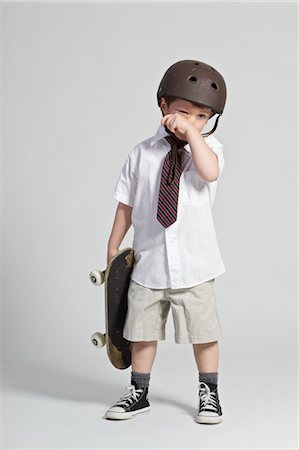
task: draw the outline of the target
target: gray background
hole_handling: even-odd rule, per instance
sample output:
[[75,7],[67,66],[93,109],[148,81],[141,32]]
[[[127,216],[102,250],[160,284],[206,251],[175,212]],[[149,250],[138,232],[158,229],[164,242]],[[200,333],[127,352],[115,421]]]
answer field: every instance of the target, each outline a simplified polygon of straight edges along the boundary
[[[293,448],[297,446],[297,78],[297,3],[214,3],[85,3],[50,4],[34,3],[8,3],[0,5],[3,43],[1,50],[3,117],[1,128],[3,159],[2,183],[4,190],[2,201],[4,219],[3,260],[5,391],[3,402],[4,448],[61,448]],[[94,288],[88,280],[88,272],[95,267],[105,269],[107,240],[110,234],[117,202],[111,197],[117,178],[129,151],[136,143],[154,134],[160,122],[161,113],[156,104],[156,90],[165,70],[176,60],[190,58],[207,62],[222,73],[227,83],[228,95],[225,111],[215,135],[224,145],[225,168],[219,184],[213,213],[219,243],[227,272],[216,280],[218,308],[223,330],[220,347],[219,392],[224,414],[223,424],[209,428],[195,423],[198,376],[191,345],[174,344],[172,318],[170,313],[167,325],[167,340],[160,343],[151,378],[150,396],[153,411],[148,415],[120,423],[102,420],[102,415],[119,397],[130,380],[130,369],[118,372],[109,362],[104,349],[96,350],[90,342],[91,333],[104,330],[103,288]],[[120,247],[132,245],[132,227]]]

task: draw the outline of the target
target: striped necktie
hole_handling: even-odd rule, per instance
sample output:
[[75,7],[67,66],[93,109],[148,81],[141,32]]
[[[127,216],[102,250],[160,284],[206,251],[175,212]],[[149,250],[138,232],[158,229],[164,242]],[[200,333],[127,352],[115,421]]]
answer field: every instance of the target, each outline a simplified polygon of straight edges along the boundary
[[167,154],[165,158],[162,170],[158,200],[157,215],[157,220],[166,228],[177,220],[177,206],[179,190],[179,184],[181,172],[181,163],[178,152],[178,149],[183,147],[189,142],[180,140],[173,134],[166,136],[166,140],[170,143],[171,149]]

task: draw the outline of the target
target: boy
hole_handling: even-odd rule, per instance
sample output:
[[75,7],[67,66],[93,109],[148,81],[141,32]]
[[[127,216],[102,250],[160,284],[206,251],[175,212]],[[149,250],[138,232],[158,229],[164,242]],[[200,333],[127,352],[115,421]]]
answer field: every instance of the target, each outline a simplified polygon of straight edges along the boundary
[[[138,144],[131,150],[123,167],[112,197],[119,200],[112,231],[108,243],[107,262],[116,254],[129,227],[133,223],[135,259],[128,292],[128,309],[123,336],[132,343],[132,362],[131,383],[119,400],[104,414],[107,419],[127,419],[150,410],[148,395],[150,375],[157,349],[157,340],[165,340],[165,325],[170,306],[173,314],[176,343],[192,343],[199,376],[199,405],[196,418],[197,423],[219,423],[222,419],[222,412],[218,396],[218,340],[221,335],[221,327],[217,316],[214,279],[226,271],[219,250],[211,211],[215,197],[217,182],[224,167],[223,146],[212,134],[216,128],[226,100],[226,85],[220,73],[207,64],[192,59],[175,62],[165,73],[158,88],[157,98],[163,117],[155,135]],[[203,128],[215,113],[219,114],[213,129],[209,133],[201,134]]]

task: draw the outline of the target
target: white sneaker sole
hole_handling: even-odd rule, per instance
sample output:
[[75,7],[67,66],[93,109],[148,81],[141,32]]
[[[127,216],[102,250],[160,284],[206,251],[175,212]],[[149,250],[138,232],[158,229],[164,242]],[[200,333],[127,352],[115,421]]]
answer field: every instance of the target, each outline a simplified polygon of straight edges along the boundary
[[222,416],[197,416],[196,418],[196,422],[198,423],[205,424],[216,424],[222,422]]
[[150,412],[150,407],[147,407],[142,409],[130,412],[126,412],[122,413],[118,412],[108,411],[105,413],[104,418],[109,419],[124,420],[133,418],[136,414],[137,415]]

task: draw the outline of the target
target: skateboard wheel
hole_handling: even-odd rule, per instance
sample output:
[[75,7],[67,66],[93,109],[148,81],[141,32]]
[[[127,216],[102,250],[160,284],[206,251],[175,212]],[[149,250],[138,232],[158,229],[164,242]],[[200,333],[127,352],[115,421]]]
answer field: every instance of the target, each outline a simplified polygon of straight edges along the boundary
[[99,348],[104,347],[106,343],[106,335],[98,332],[95,332],[91,337],[91,341],[93,344],[94,345]]
[[96,285],[100,285],[104,282],[105,276],[104,272],[102,272],[96,269],[97,270],[93,270],[95,271],[90,272],[89,277],[91,282]]

